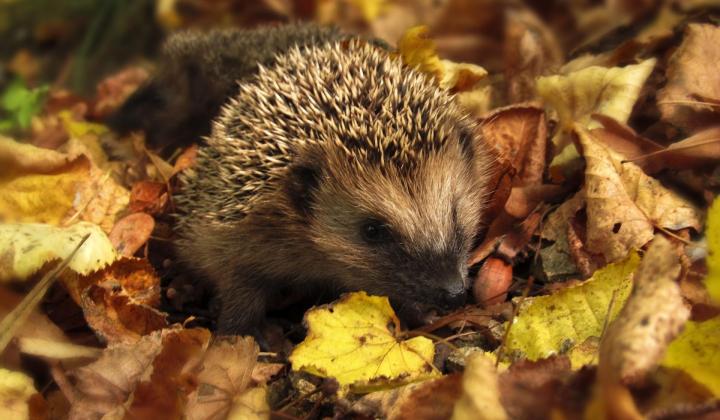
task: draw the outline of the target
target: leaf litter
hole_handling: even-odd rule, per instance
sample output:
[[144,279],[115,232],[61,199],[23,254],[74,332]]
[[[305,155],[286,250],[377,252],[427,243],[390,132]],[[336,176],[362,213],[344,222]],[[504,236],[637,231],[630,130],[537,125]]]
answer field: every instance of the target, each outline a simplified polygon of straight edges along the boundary
[[[718,324],[720,318],[718,166],[720,90],[716,72],[720,34],[714,9],[701,2],[571,2],[565,7],[486,1],[445,3],[365,0],[262,2],[255,9],[179,0],[163,3],[151,25],[168,29],[225,22],[264,23],[269,15],[281,20],[310,19],[385,39],[404,63],[430,75],[429,81],[456,95],[492,148],[499,167],[491,182],[498,188],[487,204],[488,221],[469,260],[475,302],[416,330],[406,330],[385,298],[354,293],[306,312],[307,333],[291,318],[266,326],[262,353],[252,337],[215,336],[211,295],[190,274],[177,272],[172,255],[172,194],[178,187],[176,174],[193,166],[197,145],[162,156],[145,147],[142,132],[122,139],[102,123],[149,74],[132,65],[100,81],[92,97],[44,82],[53,71],[41,49],[23,48],[8,67],[18,78],[2,84],[0,106],[0,275],[3,319],[18,307],[26,314],[8,328],[15,335],[3,353],[0,389],[7,418],[43,418],[58,409],[70,418],[160,417],[194,419],[349,416],[408,418],[652,417],[718,415],[720,391]],[[64,293],[63,307],[55,300],[23,306],[22,298],[54,264],[67,258],[85,234],[91,235],[49,294]],[[40,360],[47,374],[23,370],[28,357]],[[43,21],[35,29],[52,37]]]

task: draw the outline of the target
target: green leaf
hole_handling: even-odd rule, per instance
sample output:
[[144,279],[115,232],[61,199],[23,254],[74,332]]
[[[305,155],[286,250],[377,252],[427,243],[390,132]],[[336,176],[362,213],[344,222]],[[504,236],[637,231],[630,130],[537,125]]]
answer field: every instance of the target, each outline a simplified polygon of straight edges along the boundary
[[41,111],[45,97],[49,89],[47,85],[40,86],[32,89],[28,88],[22,80],[18,78],[11,82],[0,95],[0,106],[4,112],[5,118],[0,121],[0,130],[7,131],[14,129],[25,129],[29,127],[33,116],[37,115]]

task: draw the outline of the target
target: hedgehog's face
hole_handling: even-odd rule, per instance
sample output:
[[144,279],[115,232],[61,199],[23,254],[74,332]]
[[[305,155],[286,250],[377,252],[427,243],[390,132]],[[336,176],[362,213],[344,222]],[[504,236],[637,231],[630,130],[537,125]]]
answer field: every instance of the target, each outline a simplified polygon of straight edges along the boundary
[[337,155],[314,160],[326,164],[311,177],[309,172],[296,171],[301,183],[313,179],[311,191],[299,200],[306,200],[307,223],[312,244],[325,257],[328,270],[346,290],[364,290],[369,293],[389,296],[405,305],[414,306],[421,304],[445,308],[457,307],[465,301],[467,282],[467,256],[478,229],[486,188],[486,175],[479,172],[471,154],[466,153],[458,143],[418,161],[413,168],[404,170],[392,165],[381,168],[371,163],[360,165],[348,163],[347,156]]

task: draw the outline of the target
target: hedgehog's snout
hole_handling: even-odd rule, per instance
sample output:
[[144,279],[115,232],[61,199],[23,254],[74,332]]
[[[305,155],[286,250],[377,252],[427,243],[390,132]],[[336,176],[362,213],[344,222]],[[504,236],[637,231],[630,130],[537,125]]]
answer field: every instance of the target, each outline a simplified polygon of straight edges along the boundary
[[439,287],[437,291],[437,304],[443,309],[452,309],[457,308],[465,304],[467,293],[465,286],[465,276],[459,273],[450,276],[444,279],[440,279],[439,283]]

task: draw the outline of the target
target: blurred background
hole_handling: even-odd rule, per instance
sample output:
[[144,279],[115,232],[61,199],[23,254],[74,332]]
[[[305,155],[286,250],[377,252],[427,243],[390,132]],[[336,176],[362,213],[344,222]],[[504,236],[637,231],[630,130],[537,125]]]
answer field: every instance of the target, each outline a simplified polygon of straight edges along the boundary
[[[73,94],[88,97],[95,94],[98,82],[132,65],[135,71],[123,75],[122,85],[135,87],[152,67],[152,59],[167,33],[187,28],[244,27],[299,21],[311,21],[338,26],[347,31],[381,38],[393,47],[408,28],[418,25],[426,25],[441,57],[454,61],[478,64],[488,71],[491,81],[499,82],[517,68],[536,68],[535,75],[554,71],[568,60],[584,53],[615,50],[621,42],[633,41],[637,47],[621,49],[628,57],[613,57],[614,66],[655,51],[662,46],[647,39],[667,39],[679,22],[716,9],[719,1],[681,0],[670,1],[650,0],[265,0],[250,1],[241,0],[0,0],[0,123],[0,132],[27,127],[45,95],[52,91],[56,97],[47,106],[57,103],[58,89],[64,88]],[[512,87],[501,89],[507,97],[497,97],[494,106],[525,100],[523,95],[513,96]],[[89,118],[104,116],[99,110]]]

